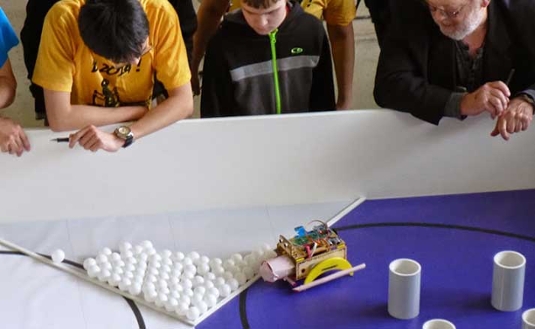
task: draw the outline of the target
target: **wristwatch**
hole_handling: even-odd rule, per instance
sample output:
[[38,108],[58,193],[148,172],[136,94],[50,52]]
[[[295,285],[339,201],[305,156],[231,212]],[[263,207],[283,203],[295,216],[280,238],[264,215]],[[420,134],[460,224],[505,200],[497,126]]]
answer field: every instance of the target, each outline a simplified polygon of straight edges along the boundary
[[535,102],[533,98],[529,95],[525,93],[523,93],[519,95],[518,98],[523,100],[530,104],[531,105],[534,112],[535,112]]
[[125,148],[132,144],[134,139],[134,136],[129,126],[121,126],[117,128],[116,128],[114,132],[115,135],[119,138],[124,140],[124,143],[122,147]]

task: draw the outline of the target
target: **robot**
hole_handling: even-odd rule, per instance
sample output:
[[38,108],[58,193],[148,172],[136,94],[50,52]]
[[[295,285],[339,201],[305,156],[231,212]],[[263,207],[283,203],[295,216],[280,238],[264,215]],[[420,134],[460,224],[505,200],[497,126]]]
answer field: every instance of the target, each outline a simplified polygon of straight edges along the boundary
[[[333,280],[345,275],[353,275],[353,272],[366,268],[364,263],[353,267],[347,259],[347,246],[334,229],[329,228],[327,224],[317,220],[310,223],[317,223],[309,232],[302,226],[295,228],[296,234],[293,238],[288,239],[281,235],[276,249],[277,257],[264,261],[260,267],[260,273],[265,282],[273,282],[282,279],[290,283],[295,291],[301,291]],[[320,278],[323,274],[337,269],[341,272],[334,273]],[[304,280],[302,285],[298,285],[299,280]]]

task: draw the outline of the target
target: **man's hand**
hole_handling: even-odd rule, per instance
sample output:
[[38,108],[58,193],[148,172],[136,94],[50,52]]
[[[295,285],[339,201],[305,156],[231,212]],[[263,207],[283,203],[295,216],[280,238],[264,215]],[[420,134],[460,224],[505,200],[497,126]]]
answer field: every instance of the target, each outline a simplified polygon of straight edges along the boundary
[[26,135],[21,126],[17,124],[8,118],[0,117],[0,150],[3,152],[8,152],[11,154],[15,154],[20,157],[24,151],[30,151],[30,144]]
[[509,140],[511,134],[527,130],[533,118],[533,106],[529,103],[521,98],[513,98],[510,102],[506,110],[498,119],[495,127],[491,134],[493,137],[500,134],[504,140]]
[[123,146],[125,141],[111,133],[104,132],[100,130],[96,127],[92,125],[90,125],[69,136],[69,147],[73,148],[77,143],[85,149],[90,151],[95,152],[100,149],[110,152],[115,152]]
[[473,92],[467,94],[462,98],[460,106],[462,115],[470,116],[474,116],[486,111],[490,113],[493,119],[503,113],[508,108],[510,92],[506,84],[500,81],[495,81],[493,82],[488,82]]

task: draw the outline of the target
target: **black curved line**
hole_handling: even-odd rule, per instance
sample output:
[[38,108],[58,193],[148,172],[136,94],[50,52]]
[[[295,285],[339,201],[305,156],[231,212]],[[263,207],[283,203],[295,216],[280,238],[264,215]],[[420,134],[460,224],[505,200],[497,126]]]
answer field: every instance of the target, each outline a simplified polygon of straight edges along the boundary
[[243,329],[250,329],[250,327],[247,316],[246,307],[247,293],[248,289],[246,289],[240,294],[239,307],[240,318]]
[[457,225],[447,224],[421,223],[419,222],[386,222],[380,223],[359,224],[337,227],[336,230],[340,231],[344,231],[356,229],[378,227],[427,227],[432,228],[455,229],[467,231],[477,232],[509,237],[532,242],[535,242],[535,237],[513,233],[496,230],[489,229],[477,227]]
[[[140,329],[146,329],[146,325],[137,304],[132,300],[123,296],[121,296],[128,304],[132,310],[134,314]],[[0,250],[0,255],[15,255],[28,256],[18,251],[10,251]],[[63,262],[67,264],[78,268],[83,269],[83,265],[73,261],[66,259]],[[41,256],[51,259],[51,256],[43,254],[37,253]]]
[[146,325],[144,321],[143,317],[136,303],[132,300],[128,298],[124,297],[123,297],[129,305],[133,312],[136,318],[136,320],[138,323],[140,329],[146,329]]

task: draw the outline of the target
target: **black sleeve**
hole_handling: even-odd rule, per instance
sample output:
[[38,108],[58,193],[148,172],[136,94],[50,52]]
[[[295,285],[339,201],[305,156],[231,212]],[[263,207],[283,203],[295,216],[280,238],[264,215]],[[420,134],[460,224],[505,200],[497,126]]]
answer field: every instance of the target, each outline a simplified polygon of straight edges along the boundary
[[32,77],[39,48],[41,35],[45,17],[49,10],[58,0],[28,0],[26,7],[26,17],[20,36],[23,47],[25,64],[28,71],[28,80]]
[[416,117],[437,125],[443,115],[445,106],[453,91],[429,83],[427,77],[427,58],[429,43],[429,31],[432,23],[428,10],[417,1],[413,0],[391,0],[391,11],[394,12],[394,5],[399,12],[393,20],[384,38],[379,58],[375,80],[374,97],[377,104],[382,107],[410,113]]
[[182,34],[186,47],[189,62],[191,63],[191,59],[193,44],[193,36],[197,28],[197,17],[191,0],[168,0],[175,9],[179,18],[179,21]]
[[[28,0],[26,7],[26,18],[20,35],[23,48],[24,60],[28,73],[27,77],[31,81],[33,74],[38,53],[43,26],[45,17],[49,10],[58,0]],[[46,114],[44,101],[43,90],[40,86],[31,83],[30,90],[35,100],[35,110],[38,116],[45,116]]]
[[234,98],[233,85],[228,66],[224,59],[223,52],[223,43],[222,36],[218,33],[212,38],[208,44],[204,60],[201,99],[201,117],[203,118],[236,115],[234,112],[235,103]]
[[378,43],[380,47],[381,47],[387,27],[390,22],[390,12],[388,2],[388,0],[365,0],[366,7],[368,8],[370,16],[375,28]]
[[334,88],[332,65],[329,42],[327,36],[322,27],[323,37],[322,45],[320,57],[318,64],[313,71],[312,84],[309,99],[309,107],[310,111],[322,111],[333,110],[336,108]]
[[513,66],[516,70],[510,84],[510,88],[513,93],[517,92],[528,94],[531,98],[535,99],[535,45],[532,34],[525,31],[533,31],[535,28],[535,22],[533,18],[535,14],[535,6],[533,2],[525,1],[512,2],[504,1],[497,1],[496,5],[502,12],[503,17],[505,21],[504,28],[515,45],[510,47],[513,51],[511,55],[513,59]]

